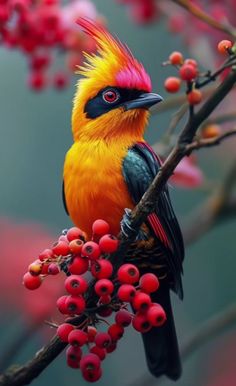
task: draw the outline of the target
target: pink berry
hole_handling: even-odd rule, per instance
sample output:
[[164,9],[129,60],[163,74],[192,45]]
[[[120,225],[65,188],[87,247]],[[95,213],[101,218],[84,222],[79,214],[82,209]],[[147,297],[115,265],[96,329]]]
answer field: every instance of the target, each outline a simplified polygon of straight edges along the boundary
[[50,265],[49,263],[48,270],[48,274],[52,275],[56,275],[60,273],[60,269],[58,265],[59,264],[52,263]]
[[67,365],[72,368],[79,368],[79,363],[82,356],[82,351],[80,347],[71,346],[70,345],[66,351],[66,353]]
[[80,275],[86,273],[89,267],[89,262],[87,258],[78,257],[74,257],[70,264],[69,263],[68,269],[71,274]]
[[80,368],[82,372],[86,371],[87,370],[97,370],[100,368],[101,362],[100,358],[95,354],[91,353],[90,353],[83,356],[80,361]]
[[70,332],[74,330],[74,326],[68,323],[62,323],[57,329],[57,334],[61,341],[68,343],[68,337],[70,333]]
[[134,286],[129,284],[124,284],[120,286],[118,290],[117,295],[120,300],[124,302],[131,302],[134,297],[136,293],[136,290]]
[[98,236],[102,236],[109,233],[110,229],[110,228],[109,224],[105,221],[101,219],[95,220],[92,226],[92,230],[93,234]]
[[152,302],[150,297],[148,294],[141,292],[137,292],[132,301],[132,305],[133,307],[136,311],[140,311],[144,312],[145,311],[150,307]]
[[88,342],[88,338],[87,333],[79,329],[75,329],[69,333],[68,340],[69,344],[70,344],[73,346],[80,347],[84,345]]
[[101,252],[100,248],[98,244],[92,241],[89,241],[84,244],[81,251],[81,255],[88,258],[92,260],[96,260],[100,257],[101,253]]
[[39,260],[44,261],[52,258],[53,257],[53,253],[51,249],[45,249],[44,251],[39,254]]
[[106,356],[106,350],[103,348],[101,348],[95,345],[96,346],[91,347],[89,351],[91,351],[89,352],[95,354],[102,360],[104,360]]
[[121,326],[115,323],[116,324],[112,324],[108,329],[108,334],[112,337],[110,338],[114,341],[118,341],[117,340],[121,339],[124,333],[124,328]]
[[87,329],[88,341],[90,342],[94,342],[96,334],[97,334],[97,330],[96,327],[92,326],[88,326]]
[[109,317],[113,312],[113,310],[111,308],[107,307],[102,309],[101,309],[97,311],[97,314],[103,317]]
[[42,283],[42,279],[41,276],[32,276],[28,271],[23,277],[23,284],[26,288],[30,290],[34,290],[40,287]]
[[196,78],[198,72],[196,67],[190,64],[185,64],[180,68],[179,72],[181,79],[188,81],[190,81]]
[[117,347],[117,342],[115,341],[116,342],[112,342],[112,344],[108,347],[106,349],[107,354],[108,353],[112,353]]
[[147,293],[152,293],[156,291],[159,287],[159,281],[155,274],[149,273],[147,273],[142,275],[139,281],[139,285],[142,291],[146,292]]
[[108,333],[104,332],[100,332],[96,335],[95,339],[95,343],[98,347],[103,348],[104,348],[108,347],[111,343],[112,342],[111,337]]
[[79,295],[85,293],[88,288],[88,284],[86,280],[81,276],[77,275],[72,275],[68,277],[67,278],[65,281],[65,288],[68,293],[72,295]]
[[73,227],[69,229],[66,235],[69,242],[76,239],[82,239],[83,241],[84,237],[84,232],[80,229],[76,227]]
[[59,256],[65,256],[69,254],[70,252],[70,251],[69,247],[67,243],[62,241],[60,241],[56,242],[53,246],[52,251],[54,255]]
[[115,320],[116,324],[123,326],[121,327],[125,327],[129,326],[132,320],[132,316],[131,316],[130,312],[127,311],[123,309],[117,312],[115,316]]
[[57,299],[57,304],[56,302],[58,310],[63,314],[68,314],[68,311],[66,305],[66,301],[68,297],[69,296],[64,295]]
[[99,246],[102,252],[105,253],[111,253],[115,252],[118,248],[119,243],[118,239],[114,236],[110,234],[105,234],[107,235],[102,236],[99,241]]
[[137,267],[135,265],[131,264],[123,264],[119,269],[117,273],[118,280],[122,283],[129,284],[133,284],[139,281],[139,271]]
[[111,303],[111,295],[102,295],[99,300],[99,304],[107,305]]
[[[99,380],[101,378],[102,374],[102,369],[100,368],[96,370],[90,370],[90,369],[82,371],[82,375],[85,380],[89,382],[95,382]],[[86,354],[89,355],[96,355],[94,354]]]
[[134,317],[132,321],[132,324],[135,330],[136,330],[143,333],[147,332],[151,329],[151,325],[147,318],[148,317],[144,314],[137,313]]
[[104,259],[101,259],[94,262],[91,267],[91,272],[94,277],[98,279],[101,279],[108,278],[112,275],[113,271],[113,267],[112,263],[108,260]]
[[86,305],[84,298],[82,296],[78,296],[70,295],[72,296],[68,296],[65,303],[67,309],[67,313],[72,315],[76,314],[78,315],[83,313],[85,309]]
[[101,296],[105,295],[109,295],[112,294],[113,290],[114,290],[114,286],[112,282],[108,279],[101,279],[97,281],[94,288],[97,295]]
[[165,323],[166,319],[166,314],[164,310],[160,304],[155,303],[148,309],[147,314],[147,318],[151,325],[157,327],[161,326]]

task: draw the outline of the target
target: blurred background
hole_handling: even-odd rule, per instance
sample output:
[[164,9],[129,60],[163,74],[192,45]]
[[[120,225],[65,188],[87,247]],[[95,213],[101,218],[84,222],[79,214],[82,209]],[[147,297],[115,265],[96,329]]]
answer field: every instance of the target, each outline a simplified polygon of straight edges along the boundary
[[[61,230],[70,226],[71,222],[64,211],[61,198],[62,170],[65,154],[72,142],[70,123],[72,102],[77,76],[73,74],[71,84],[61,92],[49,87],[39,93],[33,91],[25,84],[29,65],[20,51],[0,47],[0,179],[1,183],[0,198],[1,231],[0,235],[1,261],[1,302],[3,310],[1,320],[1,356],[5,356],[14,341],[21,348],[11,363],[22,363],[31,357],[53,333],[48,326],[41,328],[37,326],[41,316],[51,308],[60,290],[60,282],[55,286],[55,281],[52,277],[48,287],[37,295],[21,288],[22,276],[27,269],[28,264],[35,259],[41,250],[48,247]],[[176,296],[172,297],[178,336],[180,344],[199,327],[201,323],[235,301],[236,291],[235,277],[236,265],[235,229],[236,219],[232,217],[229,221],[224,221],[187,248],[184,266],[184,301],[180,302]],[[150,74],[153,84],[153,90],[168,98],[163,84],[166,77],[173,73],[173,69],[160,66],[173,50],[182,51],[187,58],[194,52],[202,63],[211,67],[214,61],[210,43],[219,35],[212,28],[208,47],[202,36],[192,33],[192,40],[184,31],[185,25],[180,26],[182,33],[172,33],[166,15],[143,23],[128,13],[124,4],[110,0],[93,0],[98,13],[105,18],[109,29],[128,45]],[[236,334],[232,329],[200,348],[183,363],[183,377],[175,384],[183,386],[236,386],[236,369],[232,364],[236,355]],[[205,177],[205,183],[196,188],[184,188],[173,185],[171,192],[174,207],[181,224],[188,220],[190,214],[222,179],[235,157],[235,139],[222,144],[220,148],[203,150],[197,154],[197,165]],[[112,382],[113,386],[128,385],[147,373],[141,337],[130,328],[116,351],[105,360],[103,376],[98,385],[107,385]],[[85,384],[79,372],[68,368],[62,354],[31,385],[39,386],[51,383],[60,386]],[[168,126],[174,109],[153,114],[145,137],[152,145],[158,141]],[[54,66],[63,70],[64,63],[59,54]],[[235,94],[227,101],[227,108],[235,105]],[[171,386],[171,381],[163,380],[162,385]]]

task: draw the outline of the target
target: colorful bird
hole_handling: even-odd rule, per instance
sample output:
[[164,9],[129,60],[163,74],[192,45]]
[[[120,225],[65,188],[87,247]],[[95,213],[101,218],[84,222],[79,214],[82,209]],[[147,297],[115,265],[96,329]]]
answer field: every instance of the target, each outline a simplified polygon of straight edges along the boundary
[[[114,37],[103,27],[87,19],[79,19],[78,23],[86,33],[93,37],[97,45],[98,54],[85,54],[87,61],[78,71],[84,77],[78,81],[72,116],[72,129],[74,142],[65,157],[63,193],[65,207],[73,222],[91,236],[92,223],[97,219],[102,218],[110,224],[112,234],[119,234],[121,221],[127,225],[128,216],[124,214],[125,207],[131,209],[137,204],[157,173],[161,164],[159,159],[143,137],[148,120],[150,107],[162,100],[160,96],[151,92],[151,81],[142,64],[136,60],[127,46]],[[152,329],[143,335],[144,345],[149,369],[156,377],[165,374],[172,379],[178,379],[181,373],[181,365],[170,299],[170,287],[182,298],[183,294],[181,276],[184,250],[181,232],[172,208],[167,186],[161,194],[154,213],[149,216],[141,231],[139,239],[132,247],[127,256],[140,267],[141,272],[155,272],[161,281],[160,289],[153,295],[153,301],[161,304],[167,313],[167,322],[161,327]]]

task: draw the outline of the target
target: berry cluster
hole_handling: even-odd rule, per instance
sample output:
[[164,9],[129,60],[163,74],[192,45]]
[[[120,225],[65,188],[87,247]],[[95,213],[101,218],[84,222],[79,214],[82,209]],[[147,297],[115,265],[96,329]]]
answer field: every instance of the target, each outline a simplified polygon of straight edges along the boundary
[[[163,63],[163,65],[171,65],[177,68],[178,73],[178,77],[171,76],[166,79],[164,85],[166,90],[171,93],[175,93],[179,91],[182,83],[185,83],[186,87],[187,100],[190,105],[195,105],[201,103],[202,99],[202,93],[199,88],[213,80],[224,71],[228,67],[232,66],[231,59],[235,59],[235,55],[232,42],[228,40],[223,40],[218,43],[217,47],[220,54],[229,54],[229,59],[218,73],[213,77],[210,71],[204,73],[200,73],[197,61],[191,58],[185,60],[181,52],[175,51],[170,54],[168,61]],[[203,78],[205,78],[203,83],[199,82]]]
[[[101,362],[110,353],[116,349],[118,340],[122,338],[125,328],[131,324],[134,329],[142,333],[149,331],[153,327],[161,327],[166,320],[166,314],[161,305],[152,302],[151,295],[159,289],[159,279],[152,273],[146,273],[141,276],[139,270],[135,265],[128,263],[123,263],[115,273],[109,255],[117,251],[119,243],[118,239],[109,233],[109,224],[102,220],[97,220],[93,223],[92,230],[93,235],[91,241],[86,241],[85,235],[79,228],[75,227],[63,232],[51,249],[45,249],[29,267],[28,272],[24,275],[23,282],[26,288],[33,290],[38,288],[46,277],[50,275],[56,275],[61,272],[67,275],[64,284],[66,294],[57,299],[57,307],[60,313],[66,317],[65,322],[58,326],[57,334],[62,341],[69,344],[66,354],[68,366],[80,369],[85,380],[93,382],[99,379],[102,375]],[[98,331],[97,327],[102,321],[106,323],[106,330]],[[103,318],[109,317],[115,312],[113,324]],[[133,308],[133,314],[128,309],[129,304]]]
[[[89,0],[76,0],[67,5],[63,5],[63,2],[59,0],[43,0],[39,1],[27,0],[0,0],[0,44],[12,49],[18,49],[26,55],[29,66],[28,84],[34,91],[40,91],[50,84],[57,89],[63,89],[69,84],[70,71],[74,71],[77,65],[81,64],[82,56],[82,51],[89,52],[95,48],[94,43],[90,37],[82,34],[75,22],[80,16],[99,19],[94,4]],[[55,71],[53,61],[56,57],[57,53],[64,54],[67,71]]]

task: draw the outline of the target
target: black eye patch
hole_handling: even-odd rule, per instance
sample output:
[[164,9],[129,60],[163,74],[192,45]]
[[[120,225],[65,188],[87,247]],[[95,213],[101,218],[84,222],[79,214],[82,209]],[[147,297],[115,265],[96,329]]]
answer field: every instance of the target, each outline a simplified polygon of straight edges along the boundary
[[[103,89],[93,98],[88,101],[85,106],[84,111],[86,113],[86,117],[93,119],[98,117],[114,109],[122,106],[126,102],[135,99],[144,92],[139,90],[134,89],[130,89],[115,87],[110,86]],[[113,90],[120,96],[114,102],[110,103],[108,101],[104,100],[104,96],[108,90]]]

